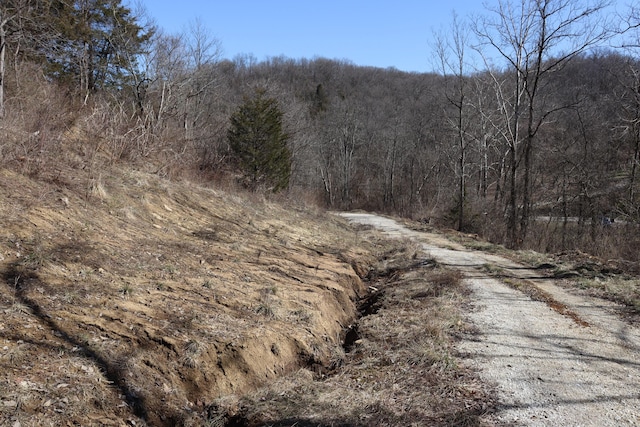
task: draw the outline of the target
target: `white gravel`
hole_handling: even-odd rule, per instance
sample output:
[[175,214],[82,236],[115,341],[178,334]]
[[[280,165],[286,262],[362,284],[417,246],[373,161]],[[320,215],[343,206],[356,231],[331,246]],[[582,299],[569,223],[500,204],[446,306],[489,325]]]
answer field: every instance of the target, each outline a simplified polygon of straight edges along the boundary
[[[545,279],[535,278],[538,274],[501,257],[477,251],[470,251],[436,234],[412,231],[387,218],[367,214],[341,213],[350,221],[374,226],[393,236],[411,238],[421,243],[427,253],[441,263],[463,271],[473,292],[473,308],[468,314],[468,320],[477,327],[479,334],[461,342],[458,348],[464,362],[476,369],[484,380],[497,386],[500,410],[486,421],[500,425],[552,426],[640,426],[640,331],[638,327],[629,325],[613,313],[614,303],[572,294]],[[565,305],[589,326],[583,326],[570,317],[566,316],[485,274],[481,267],[488,263],[502,267],[510,276],[526,278]]]

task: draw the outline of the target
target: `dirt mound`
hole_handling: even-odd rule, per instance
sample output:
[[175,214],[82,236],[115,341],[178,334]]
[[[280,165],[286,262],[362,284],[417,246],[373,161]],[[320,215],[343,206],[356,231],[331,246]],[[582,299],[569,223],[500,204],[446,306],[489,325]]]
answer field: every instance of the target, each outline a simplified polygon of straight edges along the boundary
[[0,173],[0,214],[3,220],[0,239],[0,425],[42,425],[46,424],[113,425],[132,424],[171,425],[188,424],[190,418],[217,397],[251,389],[302,366],[313,370],[331,363],[333,349],[340,345],[344,332],[357,314],[354,301],[366,291],[353,267],[364,274],[367,252],[349,248],[358,238],[335,218],[286,209],[262,200],[251,200],[188,184],[172,183],[141,172],[109,170],[83,187],[71,175],[44,183],[4,169]]

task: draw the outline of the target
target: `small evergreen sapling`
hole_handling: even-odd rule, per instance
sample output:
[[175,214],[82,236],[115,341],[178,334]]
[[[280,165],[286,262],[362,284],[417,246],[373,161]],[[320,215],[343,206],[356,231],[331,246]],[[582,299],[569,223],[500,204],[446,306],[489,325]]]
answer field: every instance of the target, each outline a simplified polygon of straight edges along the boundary
[[245,98],[244,103],[231,115],[231,124],[228,134],[229,143],[244,175],[246,185],[253,190],[264,187],[274,192],[280,191],[288,186],[291,173],[291,153],[287,145],[290,136],[283,129],[283,114],[279,107],[276,99],[267,97],[264,90],[257,90],[254,98]]

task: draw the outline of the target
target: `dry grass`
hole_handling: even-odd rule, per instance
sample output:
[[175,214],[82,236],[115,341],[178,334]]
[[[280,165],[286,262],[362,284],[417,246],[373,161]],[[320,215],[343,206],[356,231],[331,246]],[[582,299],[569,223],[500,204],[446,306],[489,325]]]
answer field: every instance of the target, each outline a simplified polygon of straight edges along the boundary
[[637,277],[621,276],[616,277],[600,278],[601,277],[589,278],[577,278],[567,282],[573,286],[585,291],[592,295],[611,300],[622,304],[628,309],[628,313],[632,316],[629,318],[637,321],[640,317],[640,281]]
[[317,211],[288,210],[261,197],[228,194],[186,183],[170,182],[151,175],[124,168],[105,168],[95,180],[89,171],[61,168],[56,182],[6,169],[0,170],[0,276],[0,425],[38,426],[75,424],[84,425],[185,425],[210,402],[222,395],[250,390],[302,366],[331,365],[341,344],[340,333],[357,315],[356,299],[366,290],[351,265],[364,272],[373,256],[365,249],[355,246],[355,235],[341,220]]
[[394,272],[389,275],[377,275],[376,282],[368,283],[380,291],[375,292],[376,310],[362,318],[357,325],[358,336],[348,353],[338,355],[341,366],[325,376],[303,369],[247,396],[234,399],[227,397],[210,406],[209,419],[227,418],[243,425],[290,426],[472,426],[483,425],[482,416],[491,410],[491,393],[479,380],[459,363],[454,350],[455,337],[468,331],[460,313],[468,295],[458,272],[444,270],[413,255],[415,249],[394,244],[376,270]]
[[577,251],[566,251],[557,254],[544,257],[534,257],[538,261],[530,264],[538,267],[542,266],[551,278],[556,278],[558,284],[578,292],[584,292],[590,295],[619,303],[624,307],[623,313],[629,321],[637,322],[640,317],[640,280],[638,276],[638,263],[632,263],[617,259],[605,259]]
[[[356,425],[417,423],[475,425],[486,403],[486,394],[476,379],[457,365],[451,351],[451,337],[464,328],[455,313],[462,298],[456,278],[444,272],[435,274],[432,283],[413,267],[425,267],[416,246],[384,241],[365,230],[352,230],[341,220],[308,206],[284,207],[255,194],[230,194],[190,183],[164,180],[179,159],[158,164],[162,157],[134,132],[128,140],[118,133],[124,119],[97,104],[82,115],[73,114],[63,97],[51,96],[60,104],[31,105],[22,110],[13,108],[0,127],[0,219],[0,425],[40,426],[55,425],[112,426],[131,425],[217,425],[269,418],[287,426],[287,416],[307,418],[305,408],[321,420],[345,420]],[[216,409],[237,396],[271,383],[271,388],[258,391],[286,402],[280,408],[255,405],[224,405],[223,418]],[[370,316],[353,329],[358,312],[357,301],[369,291],[378,297],[369,305]],[[361,334],[346,354],[341,344],[347,329]],[[53,115],[64,116],[62,122],[49,119]],[[373,280],[369,290],[361,279]],[[263,407],[265,415],[250,415]],[[380,292],[386,283],[391,291]]]
[[[452,231],[447,233],[448,237],[470,249],[494,253],[535,269],[548,276],[549,280],[557,279],[559,285],[622,304],[625,308],[624,313],[631,322],[640,318],[640,281],[638,277],[640,270],[640,263],[615,257],[634,252],[633,256],[627,258],[635,259],[637,250],[635,246],[635,225],[620,225],[615,227],[607,228],[597,227],[596,232],[597,240],[591,242],[593,252],[607,254],[607,258],[591,254],[578,250],[564,251],[553,254],[538,252],[532,249],[515,251],[508,250],[502,246],[484,242],[474,237]],[[554,307],[549,295],[542,295],[535,286],[516,280],[512,280],[507,283],[525,292],[536,299],[547,301]],[[484,270],[495,276],[504,276],[504,270],[494,265],[485,265]],[[559,311],[565,310],[560,306]],[[625,235],[630,238],[625,240]],[[613,246],[618,246],[614,251]],[[583,242],[584,246],[589,242]]]

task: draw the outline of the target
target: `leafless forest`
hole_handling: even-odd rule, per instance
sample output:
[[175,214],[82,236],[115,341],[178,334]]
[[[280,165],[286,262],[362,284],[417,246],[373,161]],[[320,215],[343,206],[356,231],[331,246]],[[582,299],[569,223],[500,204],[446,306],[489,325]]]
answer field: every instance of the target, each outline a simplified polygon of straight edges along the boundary
[[194,21],[185,34],[169,34],[156,27],[146,11],[126,8],[120,0],[6,0],[0,6],[0,166],[54,182],[61,169],[74,169],[80,186],[98,182],[105,166],[125,162],[166,177],[205,180],[226,188],[239,187],[241,172],[227,141],[231,113],[258,90],[277,100],[283,114],[291,156],[291,177],[283,196],[336,210],[364,209],[415,218],[475,234],[511,247],[553,251],[580,250],[602,256],[638,261],[640,190],[640,9],[631,7],[614,14],[605,1],[543,0],[500,0],[475,19],[453,16],[449,27],[425,46],[425,58],[433,60],[434,72],[423,74],[357,66],[347,61],[322,58],[293,59],[281,57],[260,61],[251,56],[222,59],[221,44],[201,21]]

